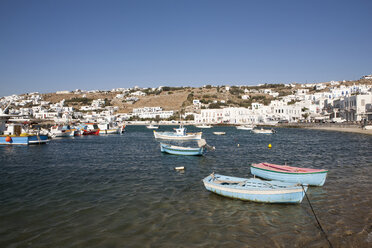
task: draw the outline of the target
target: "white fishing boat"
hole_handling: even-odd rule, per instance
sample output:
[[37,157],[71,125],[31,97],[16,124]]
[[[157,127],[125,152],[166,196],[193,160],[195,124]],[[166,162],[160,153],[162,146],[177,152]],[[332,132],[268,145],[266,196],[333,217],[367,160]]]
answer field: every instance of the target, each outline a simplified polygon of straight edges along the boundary
[[277,132],[273,129],[266,129],[260,128],[262,129],[252,129],[252,132],[258,134],[273,134]]
[[214,126],[203,124],[201,125],[197,125],[194,127],[201,128],[211,128]]
[[113,124],[107,123],[100,123],[99,125],[98,123],[99,133],[100,134],[118,134],[122,132],[121,128],[118,126]]
[[251,130],[256,127],[255,125],[251,124],[246,124],[248,125],[244,125],[236,126],[236,129],[241,130]]
[[158,129],[159,127],[160,126],[156,126],[151,124],[149,125],[147,125],[146,128],[149,129]]
[[63,126],[58,125],[56,126],[52,126],[50,131],[49,134],[50,136],[54,138],[59,137],[73,137],[75,134],[76,129],[70,128],[70,126],[69,125]]
[[213,134],[218,135],[225,135],[227,133],[225,132],[213,132]]
[[175,132],[158,132],[154,130],[153,132],[156,139],[176,140],[200,140],[202,136],[202,132],[192,133],[188,133],[186,132],[186,128],[181,125],[180,126],[179,128],[174,128]]

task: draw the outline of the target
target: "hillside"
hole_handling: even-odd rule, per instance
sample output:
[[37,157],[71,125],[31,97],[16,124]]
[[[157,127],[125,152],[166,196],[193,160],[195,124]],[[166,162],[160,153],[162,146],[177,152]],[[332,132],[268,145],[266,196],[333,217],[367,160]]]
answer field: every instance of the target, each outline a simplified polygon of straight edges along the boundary
[[[105,101],[106,106],[115,106],[119,107],[119,113],[130,113],[134,108],[151,107],[161,107],[165,110],[176,110],[184,109],[189,112],[193,110],[192,100],[197,99],[206,104],[210,104],[210,108],[217,108],[229,106],[234,107],[250,107],[253,101],[267,105],[272,100],[277,99],[282,96],[290,95],[297,89],[302,88],[300,84],[296,84],[294,88],[286,87],[282,84],[267,84],[259,86],[233,86],[227,91],[224,86],[218,87],[207,86],[198,88],[184,87],[163,87],[163,91],[152,91],[149,89],[143,89],[142,92],[146,93],[146,96],[136,96],[139,100],[135,102],[128,102],[123,98],[116,98],[118,92],[102,91],[97,93],[61,94],[51,93],[43,94],[43,99],[52,103],[59,102],[65,98],[65,106],[72,106],[78,109],[82,106],[86,105],[90,105],[93,100],[101,99]],[[370,84],[372,80],[358,80],[356,81],[346,81],[341,83],[341,85],[362,84]],[[280,94],[275,98],[268,94],[261,92],[265,89],[269,89]],[[242,95],[248,95],[249,99],[243,100]],[[307,88],[312,92],[321,92],[311,88]],[[329,89],[325,89],[321,91],[326,91]],[[128,93],[136,91],[132,90]],[[246,89],[250,92],[245,92]],[[330,86],[327,82],[328,88]],[[131,96],[129,94],[125,97]]]

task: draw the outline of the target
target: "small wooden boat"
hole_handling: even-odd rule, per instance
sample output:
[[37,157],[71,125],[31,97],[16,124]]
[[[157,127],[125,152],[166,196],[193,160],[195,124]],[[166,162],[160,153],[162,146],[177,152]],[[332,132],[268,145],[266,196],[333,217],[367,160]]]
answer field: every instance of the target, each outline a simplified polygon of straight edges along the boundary
[[153,132],[156,139],[176,140],[200,140],[202,135],[202,132],[194,133],[186,133],[186,128],[182,126],[179,126],[181,127],[175,129],[176,132],[158,132],[154,130]]
[[204,147],[195,147],[197,148],[189,147],[185,147],[177,146],[161,143],[160,144],[161,152],[163,152],[176,155],[202,155],[204,151]]
[[213,132],[213,134],[218,135],[225,135],[227,133],[225,132]]
[[266,181],[255,178],[242,178],[219,175],[213,173],[202,180],[206,189],[217,194],[231,198],[250,201],[268,203],[301,203],[302,200],[308,187],[299,184],[276,181]]
[[293,167],[284,165],[280,165],[265,163],[261,163],[257,164],[251,164],[251,174],[262,178],[274,180],[304,184],[315,186],[320,186],[324,185],[326,178],[328,170],[320,169],[316,169]]
[[266,129],[260,128],[262,129],[252,129],[252,132],[258,134],[273,134],[277,132],[273,129]]

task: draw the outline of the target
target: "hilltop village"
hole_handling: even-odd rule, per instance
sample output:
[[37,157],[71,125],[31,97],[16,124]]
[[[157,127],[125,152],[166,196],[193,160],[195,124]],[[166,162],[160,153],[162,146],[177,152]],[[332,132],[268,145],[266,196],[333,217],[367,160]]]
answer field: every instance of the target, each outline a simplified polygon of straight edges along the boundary
[[168,124],[178,122],[181,116],[184,121],[195,124],[203,123],[208,124],[264,124],[311,122],[367,122],[372,120],[372,74],[355,81],[332,81],[323,83],[291,84],[264,84],[253,86],[219,86],[207,85],[198,88],[192,87],[174,87],[162,86],[155,88],[120,88],[109,90],[95,90],[87,91],[78,89],[74,91],[60,91],[53,93],[42,94],[37,92],[3,97],[0,100],[0,107],[3,109],[8,106],[7,113],[38,121],[58,124],[80,122],[108,123],[113,122],[140,123],[154,122]]

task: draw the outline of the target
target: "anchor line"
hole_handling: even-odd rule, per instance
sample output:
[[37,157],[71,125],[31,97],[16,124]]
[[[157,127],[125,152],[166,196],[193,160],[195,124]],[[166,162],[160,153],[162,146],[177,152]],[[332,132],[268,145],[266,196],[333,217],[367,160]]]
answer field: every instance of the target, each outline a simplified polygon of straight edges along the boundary
[[303,185],[301,185],[304,192],[307,200],[309,204],[315,218],[319,226],[321,231],[324,233],[325,237],[328,242],[330,247],[333,248],[332,244],[328,238],[327,234],[326,233],[320,223],[317,217],[310,201],[305,190],[304,189]]

